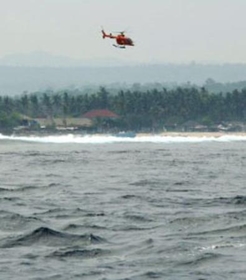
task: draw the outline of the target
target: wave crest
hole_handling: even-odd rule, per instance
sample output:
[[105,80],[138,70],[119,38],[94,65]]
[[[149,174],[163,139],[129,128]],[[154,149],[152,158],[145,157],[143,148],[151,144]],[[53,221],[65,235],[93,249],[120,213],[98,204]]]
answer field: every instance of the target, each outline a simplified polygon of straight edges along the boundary
[[175,134],[169,133],[162,135],[148,135],[146,134],[142,135],[138,135],[135,137],[120,137],[109,135],[82,135],[74,134],[60,135],[38,136],[17,136],[13,135],[11,136],[7,136],[0,134],[0,140],[11,141],[33,142],[36,143],[49,143],[64,144],[68,143],[89,144],[94,144],[117,143],[121,142],[144,143],[185,143],[214,142],[212,141],[221,142],[242,141],[246,141],[246,134],[235,135],[229,134],[210,134],[202,133],[200,134],[194,133],[185,134],[181,133]]

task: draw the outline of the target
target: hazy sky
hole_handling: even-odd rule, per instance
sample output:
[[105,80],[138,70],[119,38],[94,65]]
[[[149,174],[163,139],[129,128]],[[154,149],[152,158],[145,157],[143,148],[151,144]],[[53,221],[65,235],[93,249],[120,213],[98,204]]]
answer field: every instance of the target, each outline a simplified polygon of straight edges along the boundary
[[[200,62],[241,62],[246,63],[246,0],[0,0],[0,32],[1,36],[0,51],[0,57],[14,53],[26,53],[36,51],[43,51],[58,55],[65,55],[73,58],[84,59],[110,57],[143,62],[172,62],[179,63],[195,61]],[[137,46],[124,50],[114,49],[112,40],[102,40],[100,32],[100,25],[107,31],[114,31],[127,30],[129,35],[134,41]]]

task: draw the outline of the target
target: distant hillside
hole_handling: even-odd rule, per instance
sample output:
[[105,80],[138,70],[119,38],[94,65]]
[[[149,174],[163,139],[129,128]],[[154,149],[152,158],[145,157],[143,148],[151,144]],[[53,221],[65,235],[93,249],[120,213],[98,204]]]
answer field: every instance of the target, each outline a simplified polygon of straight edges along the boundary
[[[181,84],[188,83],[200,86],[207,84],[207,81],[216,81],[216,83],[234,83],[232,87],[237,87],[239,81],[246,81],[246,64],[203,65],[199,64],[163,64],[161,65],[146,65],[105,67],[30,67],[0,66],[0,95],[11,95],[20,94],[24,91],[30,92],[46,90],[48,88],[56,90],[71,87],[79,88],[88,85],[104,85],[119,83],[124,84],[131,84],[138,83],[142,84],[151,83],[168,83]],[[209,82],[207,86],[212,86]],[[240,85],[245,85],[241,82]]]
[[55,55],[47,52],[37,51],[36,52],[24,53],[18,53],[6,55],[0,59],[0,66],[21,67],[45,67],[60,68],[83,67],[104,67],[102,66],[112,67],[128,65],[131,65],[135,62],[124,61],[123,59],[119,59],[107,57],[90,59],[76,59],[69,57],[61,55]]

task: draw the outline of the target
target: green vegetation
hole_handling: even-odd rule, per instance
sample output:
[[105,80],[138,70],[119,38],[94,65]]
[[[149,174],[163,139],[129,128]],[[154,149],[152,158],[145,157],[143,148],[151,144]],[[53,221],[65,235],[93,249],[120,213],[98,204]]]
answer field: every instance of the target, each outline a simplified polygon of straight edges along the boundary
[[[190,121],[195,121],[207,126],[209,126],[223,122],[227,122],[238,121],[242,122],[246,121],[246,89],[232,91],[232,92],[216,94],[208,92],[206,89],[193,87],[179,87],[175,89],[154,89],[145,91],[137,90],[121,90],[115,93],[110,93],[104,88],[100,88],[97,93],[88,94],[84,94],[77,92],[66,92],[60,93],[48,92],[32,94],[27,94],[17,97],[0,96],[0,126],[1,130],[14,127],[20,123],[24,115],[34,119],[39,118],[61,118],[65,120],[70,117],[76,118],[93,109],[108,109],[119,115],[120,119],[107,121],[107,128],[115,127],[119,129],[141,131],[160,130],[164,127],[181,124]],[[96,122],[99,126],[102,122],[98,121]]]

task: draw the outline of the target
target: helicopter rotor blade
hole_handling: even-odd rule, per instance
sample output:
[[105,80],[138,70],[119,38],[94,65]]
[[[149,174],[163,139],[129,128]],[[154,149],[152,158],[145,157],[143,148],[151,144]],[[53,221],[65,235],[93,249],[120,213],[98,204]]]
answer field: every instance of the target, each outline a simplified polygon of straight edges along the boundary
[[128,27],[123,30],[112,31],[114,32],[112,33],[124,33],[122,34],[127,33],[129,33],[129,27]]
[[127,32],[125,31],[113,31],[113,33],[123,34]]

